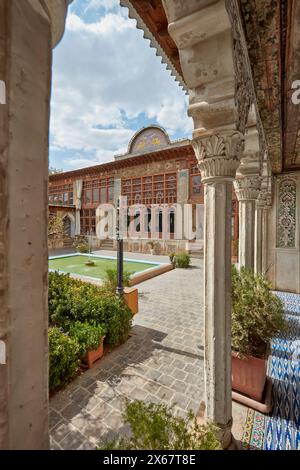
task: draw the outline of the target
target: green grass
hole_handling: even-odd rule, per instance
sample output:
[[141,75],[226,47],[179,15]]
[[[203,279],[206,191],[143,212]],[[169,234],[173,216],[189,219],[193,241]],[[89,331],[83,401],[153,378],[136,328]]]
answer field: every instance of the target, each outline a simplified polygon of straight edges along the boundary
[[[49,260],[49,268],[54,270],[58,270],[65,273],[87,276],[99,279],[103,279],[106,269],[115,268],[117,267],[117,262],[118,261],[104,258],[99,258],[91,256],[91,259],[95,262],[95,266],[86,266],[85,263],[89,258],[85,256],[71,256],[73,257],[68,257],[53,259]],[[143,271],[147,269],[156,267],[157,265],[146,263],[139,263],[128,261],[124,261],[124,270],[125,270],[132,274]]]

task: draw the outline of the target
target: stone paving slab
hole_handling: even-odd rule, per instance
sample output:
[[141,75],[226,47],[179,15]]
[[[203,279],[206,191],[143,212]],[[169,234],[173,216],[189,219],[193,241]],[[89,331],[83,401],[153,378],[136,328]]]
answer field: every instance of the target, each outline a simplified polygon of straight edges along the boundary
[[95,366],[78,377],[62,391],[57,393],[50,401],[50,423],[51,449],[88,449],[96,448],[100,441],[128,432],[128,426],[123,423],[121,412],[124,406],[125,399],[132,400],[137,399],[172,405],[179,415],[184,416],[190,408],[196,413],[204,394],[203,371],[203,337],[202,292],[202,260],[192,259],[192,268],[174,270],[139,284],[139,313],[135,316],[133,330],[127,342],[106,355]]

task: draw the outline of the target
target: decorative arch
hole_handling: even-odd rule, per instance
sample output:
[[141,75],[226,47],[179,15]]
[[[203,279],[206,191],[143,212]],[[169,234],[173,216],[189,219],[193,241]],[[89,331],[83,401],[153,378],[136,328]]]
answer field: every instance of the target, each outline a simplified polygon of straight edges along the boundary
[[67,218],[69,221],[69,231],[68,235],[73,238],[75,235],[75,226],[76,224],[75,217],[70,211],[63,216],[64,229],[65,228],[65,224],[67,224]]
[[154,151],[159,148],[164,147],[170,144],[170,139],[165,129],[157,125],[153,125],[148,127],[144,128],[135,133],[129,143],[128,150],[129,154],[141,153],[145,152]]

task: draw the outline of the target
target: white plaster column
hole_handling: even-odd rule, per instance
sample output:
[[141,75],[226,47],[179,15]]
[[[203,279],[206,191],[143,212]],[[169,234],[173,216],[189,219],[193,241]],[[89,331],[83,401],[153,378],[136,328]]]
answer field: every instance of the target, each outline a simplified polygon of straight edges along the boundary
[[260,272],[264,275],[266,275],[268,268],[268,225],[269,211],[272,205],[272,200],[271,183],[267,190],[262,190],[260,194],[260,199],[261,221],[261,270]]
[[169,24],[168,30],[178,48],[183,77],[189,93],[189,105],[188,114],[192,117],[194,125],[193,143],[205,187],[204,246],[204,301],[205,323],[205,405],[206,419],[215,421],[221,429],[219,438],[223,448],[227,448],[231,441],[231,416],[232,412],[231,383],[231,202],[232,181],[235,177],[244,142],[242,137],[252,101],[252,84],[250,78],[251,71],[238,8],[237,3],[211,0],[194,1],[162,0]]
[[254,269],[255,273],[260,273],[264,274],[267,269],[266,262],[267,264],[267,242],[268,220],[268,210],[271,205],[271,184],[268,178],[264,177],[262,183],[262,187],[260,191],[256,202],[255,217],[255,234]]
[[[47,276],[48,272],[47,229],[48,199],[47,195],[48,177],[48,156],[49,110],[52,54],[51,47],[61,35],[59,25],[46,6],[48,1],[18,0],[0,0],[0,80],[6,84],[6,104],[0,104],[0,341],[5,353],[0,362],[0,449],[47,449],[49,445],[48,429],[48,315]],[[66,2],[62,0],[63,17],[59,19],[64,25]],[[56,34],[52,34],[51,27],[55,23]],[[61,5],[57,0],[55,10]]]
[[241,134],[236,131],[224,131],[209,137],[194,138],[193,144],[201,172],[205,195],[204,236],[204,297],[205,333],[205,407],[206,419],[215,422],[221,430],[220,440],[225,448],[229,446],[231,439],[232,413],[231,382],[231,224],[232,202],[232,185],[238,165],[243,142]]
[[263,206],[261,206],[260,202],[258,199],[256,203],[255,214],[255,221],[254,254],[254,272],[257,273],[261,273],[262,271],[262,244],[263,240],[262,235],[263,211]]
[[272,205],[268,205],[264,207],[262,217],[262,272],[265,276],[267,272],[269,267],[268,264],[268,223],[269,213],[271,206]]
[[80,214],[82,205],[81,201],[83,185],[83,181],[81,178],[80,180],[76,180],[74,183],[75,205],[76,209],[75,218],[75,235],[80,235],[81,233],[81,227]]
[[256,200],[259,194],[261,179],[258,174],[254,176],[245,176],[236,179],[234,183],[235,190],[239,203],[239,267],[244,266],[250,269],[254,270],[254,254],[255,214]]

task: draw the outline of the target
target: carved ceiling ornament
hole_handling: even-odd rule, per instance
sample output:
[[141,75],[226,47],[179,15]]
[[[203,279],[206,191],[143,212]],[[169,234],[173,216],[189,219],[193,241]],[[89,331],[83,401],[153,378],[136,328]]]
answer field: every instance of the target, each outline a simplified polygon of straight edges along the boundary
[[251,106],[253,103],[255,108],[257,121],[257,127],[259,135],[260,149],[263,155],[266,148],[266,142],[264,132],[258,110],[252,77],[252,73],[248,53],[247,46],[244,35],[240,14],[238,2],[237,0],[225,0],[226,7],[232,27],[233,43],[233,58],[235,77],[235,103],[238,115],[237,129],[244,134]]
[[246,126],[251,105],[255,101],[254,96],[253,85],[251,79],[251,72],[246,45],[243,36],[242,26],[240,21],[239,8],[236,0],[226,0],[226,7],[232,27],[233,43],[233,57],[235,77],[235,102],[238,113],[238,119],[237,128],[240,132],[244,133]]
[[207,182],[216,178],[230,179],[234,179],[244,148],[244,137],[239,131],[224,131],[210,136],[194,138],[192,143],[199,164],[199,168],[201,172],[202,182]]
[[257,175],[252,175],[250,176],[245,176],[238,178],[234,181],[234,186],[237,197],[239,201],[252,200],[257,200],[260,194],[261,184],[262,178]]
[[277,247],[282,248],[294,248],[296,241],[296,198],[297,200],[296,191],[296,180],[290,177],[285,177],[287,178],[280,179],[278,183],[278,196],[277,219]]

